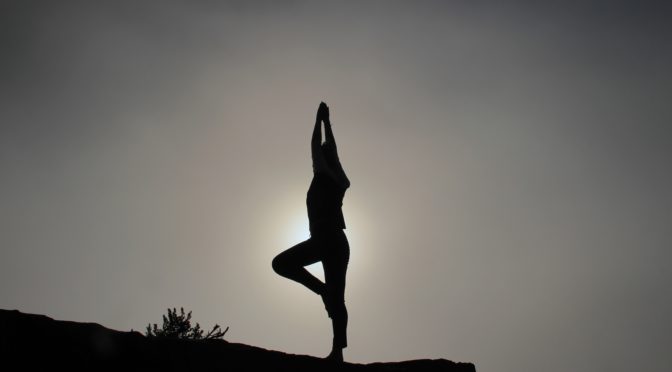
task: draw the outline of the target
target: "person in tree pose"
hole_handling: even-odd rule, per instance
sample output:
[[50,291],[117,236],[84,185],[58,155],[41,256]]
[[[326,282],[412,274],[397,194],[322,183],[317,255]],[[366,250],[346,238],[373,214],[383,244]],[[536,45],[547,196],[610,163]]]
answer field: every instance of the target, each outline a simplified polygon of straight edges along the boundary
[[[273,259],[272,266],[275,272],[282,276],[300,283],[321,297],[328,315],[332,319],[333,337],[332,349],[327,359],[343,362],[343,348],[347,347],[347,339],[346,332],[348,316],[344,298],[347,269],[350,253],[348,240],[344,232],[345,224],[341,207],[345,192],[350,186],[350,182],[345,173],[339,160],[335,141],[330,122],[328,106],[322,101],[318,109],[311,142],[313,178],[307,193],[306,203],[309,221],[310,238],[282,252]],[[305,266],[322,261],[325,279],[324,283],[307,271]],[[322,142],[322,122],[325,129],[325,143]]]

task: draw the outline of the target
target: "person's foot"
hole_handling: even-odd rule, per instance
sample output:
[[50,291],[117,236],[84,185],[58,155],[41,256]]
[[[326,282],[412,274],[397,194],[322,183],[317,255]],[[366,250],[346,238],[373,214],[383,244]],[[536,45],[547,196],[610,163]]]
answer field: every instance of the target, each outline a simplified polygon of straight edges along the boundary
[[332,349],[331,353],[324,359],[335,362],[342,363],[344,362],[342,349]]
[[321,297],[322,299],[329,318],[332,318],[331,309],[329,305],[329,302],[325,292],[324,291],[321,295]]

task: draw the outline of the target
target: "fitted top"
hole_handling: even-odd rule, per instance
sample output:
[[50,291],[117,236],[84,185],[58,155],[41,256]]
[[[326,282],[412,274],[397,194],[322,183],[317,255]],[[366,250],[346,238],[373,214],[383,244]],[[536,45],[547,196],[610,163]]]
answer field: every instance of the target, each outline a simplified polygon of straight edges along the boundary
[[319,172],[315,173],[308,191],[306,200],[310,229],[311,233],[318,231],[333,229],[345,229],[345,223],[341,207],[346,189],[336,183],[332,178],[325,174]]

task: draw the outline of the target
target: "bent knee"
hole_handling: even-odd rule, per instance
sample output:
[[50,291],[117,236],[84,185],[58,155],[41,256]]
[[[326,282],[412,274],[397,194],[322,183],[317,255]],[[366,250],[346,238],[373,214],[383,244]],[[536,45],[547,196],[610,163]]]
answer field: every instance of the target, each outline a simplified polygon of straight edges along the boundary
[[277,255],[272,261],[272,267],[275,272],[280,275],[283,275],[287,270],[287,266],[283,259],[282,260],[281,255]]

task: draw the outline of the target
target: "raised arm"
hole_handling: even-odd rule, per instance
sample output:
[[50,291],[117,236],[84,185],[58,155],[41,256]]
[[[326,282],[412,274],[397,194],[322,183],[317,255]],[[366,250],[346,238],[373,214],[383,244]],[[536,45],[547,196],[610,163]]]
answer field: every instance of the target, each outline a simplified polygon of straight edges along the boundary
[[332,167],[336,181],[346,188],[350,187],[350,182],[345,173],[339,159],[335,140],[332,129],[331,124],[328,117],[324,122],[325,130],[326,141],[331,143],[333,150],[335,161]]
[[[324,172],[337,182],[342,187],[347,188],[351,185],[345,173],[338,157],[336,144],[332,129],[329,116],[329,110],[326,104],[322,102],[319,107],[312,141],[313,157],[313,167],[315,172]],[[325,145],[328,149],[329,154],[325,155],[321,142],[321,128],[320,121],[324,122],[325,130]],[[326,156],[329,156],[329,161],[327,161]]]
[[326,167],[326,161],[323,154],[321,149],[322,137],[321,120],[322,122],[321,113],[321,105],[316,117],[316,118],[312,136],[311,141],[311,155],[313,163],[313,172],[323,171]]
[[331,142],[333,145],[335,149],[336,145],[336,144],[331,125],[330,120],[328,114],[328,110],[327,112],[327,116],[323,120],[325,128],[325,141],[327,142]]

